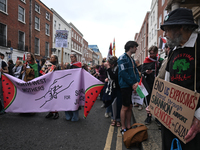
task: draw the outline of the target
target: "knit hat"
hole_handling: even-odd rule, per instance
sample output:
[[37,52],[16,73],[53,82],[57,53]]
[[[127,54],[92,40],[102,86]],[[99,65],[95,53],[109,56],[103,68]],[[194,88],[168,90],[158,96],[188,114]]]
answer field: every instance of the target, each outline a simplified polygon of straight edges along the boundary
[[198,28],[198,25],[194,23],[194,20],[192,10],[184,8],[180,8],[176,9],[168,14],[165,18],[164,20],[164,24],[160,26],[162,27],[161,28],[164,32],[164,28],[165,26],[178,25],[191,25],[195,27],[196,28]]

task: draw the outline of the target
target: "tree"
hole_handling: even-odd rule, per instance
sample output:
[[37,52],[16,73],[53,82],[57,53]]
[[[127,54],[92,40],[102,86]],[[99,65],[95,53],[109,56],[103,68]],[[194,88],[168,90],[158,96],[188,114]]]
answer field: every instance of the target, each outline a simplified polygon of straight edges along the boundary
[[185,60],[187,59],[179,59],[181,60],[176,60],[173,66],[173,68],[174,70],[179,69],[178,75],[179,74],[181,74],[181,70],[185,71],[186,70],[190,67],[190,63]]

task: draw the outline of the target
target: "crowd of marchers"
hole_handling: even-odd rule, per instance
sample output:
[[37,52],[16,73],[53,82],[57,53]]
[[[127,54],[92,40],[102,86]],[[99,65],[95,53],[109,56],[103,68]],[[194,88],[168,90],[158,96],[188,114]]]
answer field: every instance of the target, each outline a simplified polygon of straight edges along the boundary
[[[195,91],[200,92],[200,68],[199,70],[200,62],[200,34],[195,30],[199,27],[194,22],[193,16],[191,10],[183,8],[179,8],[171,12],[167,15],[161,28],[164,32],[168,43],[164,47],[166,56],[164,59],[159,56],[157,46],[151,46],[148,50],[148,57],[140,64],[139,60],[134,60],[132,56],[137,50],[138,44],[136,41],[129,41],[124,45],[125,52],[118,58],[115,56],[111,56],[107,58],[104,58],[101,65],[96,65],[92,66],[85,64],[82,65],[81,62],[77,62],[76,56],[75,52],[70,55],[71,63],[67,63],[63,65],[58,65],[58,57],[52,53],[50,61],[43,59],[39,62],[35,60],[34,54],[28,53],[26,62],[22,63],[18,59],[14,65],[11,59],[7,63],[4,59],[4,54],[0,53],[1,58],[0,69],[0,73],[7,73],[25,81],[29,81],[43,74],[53,71],[65,69],[82,68],[89,72],[92,75],[104,83],[104,87],[99,95],[103,105],[100,107],[105,108],[105,117],[111,117],[111,125],[114,126],[120,127],[122,135],[131,128],[132,107],[134,106],[141,110],[145,105],[147,114],[144,124],[149,125],[152,121],[152,115],[149,110],[149,105],[155,77],[161,78],[167,81],[189,89]],[[180,141],[183,150],[187,150],[190,149],[195,150],[200,148],[200,101],[197,106],[191,127],[186,136],[185,135],[186,144]],[[156,119],[155,121],[161,130],[162,140],[162,150],[168,150],[171,148],[171,142],[176,136]],[[141,78],[142,78],[143,83],[149,94],[144,98],[144,105],[137,104],[132,102],[132,93],[135,93]],[[79,109],[75,111],[66,111],[65,114],[66,119],[72,121],[79,121]],[[188,68],[181,71],[177,68],[173,67],[177,60],[184,60],[190,64]],[[50,112],[45,116],[48,118],[59,119],[59,112]],[[185,78],[185,80],[181,80],[174,78],[178,73],[181,76],[187,76],[192,78]],[[2,85],[0,80],[0,90],[1,102],[3,102],[2,91]],[[4,114],[3,103],[0,103],[0,114]],[[188,59],[188,54],[194,59]],[[34,115],[32,112],[30,115]]]

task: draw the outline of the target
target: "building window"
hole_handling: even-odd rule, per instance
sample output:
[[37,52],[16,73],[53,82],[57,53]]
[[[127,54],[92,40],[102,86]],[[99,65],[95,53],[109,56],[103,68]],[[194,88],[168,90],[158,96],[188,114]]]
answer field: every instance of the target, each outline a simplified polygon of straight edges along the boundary
[[7,12],[6,8],[7,2],[6,0],[0,0],[0,10],[4,12]]
[[20,0],[25,3],[26,3],[26,0]]
[[18,19],[23,22],[25,22],[25,11],[23,7],[19,6],[18,11]]
[[54,22],[54,27],[56,30],[56,19]]
[[50,15],[47,11],[46,14],[46,19],[50,20]]
[[49,32],[50,27],[49,29],[49,24],[44,25],[46,26],[46,35],[49,35],[50,31]]
[[36,2],[35,4],[35,11],[39,13],[40,13],[40,7]]
[[59,23],[58,29],[60,30],[61,26]]
[[155,36],[157,32],[157,24],[155,24],[155,34],[154,32]]
[[6,25],[0,23],[0,46],[6,46]]
[[24,38],[25,34],[26,33],[19,31],[19,38],[18,36],[19,41],[18,46],[18,50],[24,50],[25,40],[25,36]]
[[49,43],[47,42],[45,42],[45,56],[48,57],[49,57]]
[[40,30],[40,19],[37,17],[35,17],[35,29]]
[[35,38],[35,54],[39,54],[39,39],[37,38]]

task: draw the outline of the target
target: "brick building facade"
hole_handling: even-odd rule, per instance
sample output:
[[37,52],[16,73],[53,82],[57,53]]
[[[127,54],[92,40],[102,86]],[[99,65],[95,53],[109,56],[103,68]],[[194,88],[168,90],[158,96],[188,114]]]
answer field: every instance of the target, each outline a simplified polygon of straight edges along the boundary
[[136,60],[136,59],[140,61],[141,64],[148,55],[148,24],[149,12],[147,12],[142,25],[139,33],[136,33],[134,41],[135,40],[136,42],[137,40],[138,46],[139,44],[138,49],[134,55],[134,59]]
[[[51,35],[52,27],[52,12],[39,0],[17,0],[13,1],[9,0],[4,0],[1,4],[0,11],[0,51],[6,55],[5,59],[11,59],[15,62],[18,59],[22,59],[24,52],[29,52],[34,53],[37,59],[41,59],[43,57],[50,55],[50,47],[52,47],[52,33]],[[12,58],[9,56],[12,51]]]
[[83,34],[71,23],[69,23],[71,27],[71,33],[72,31],[71,36],[71,43],[72,41],[71,45],[71,49],[72,47],[71,51],[76,53],[77,57],[77,61],[80,61],[81,63],[82,59],[82,52],[83,38]]

